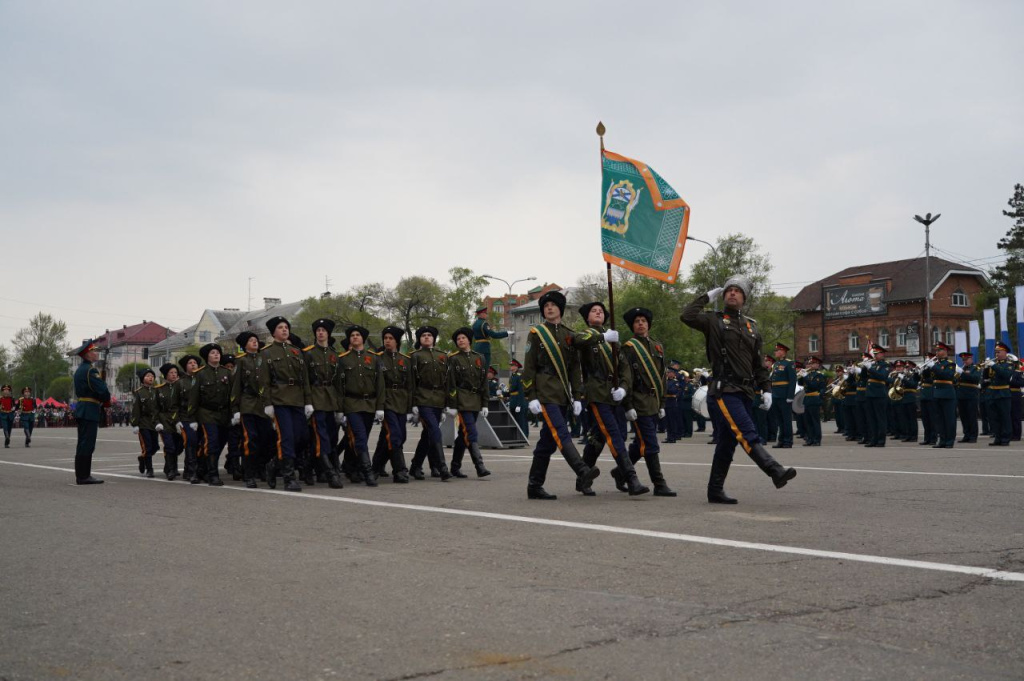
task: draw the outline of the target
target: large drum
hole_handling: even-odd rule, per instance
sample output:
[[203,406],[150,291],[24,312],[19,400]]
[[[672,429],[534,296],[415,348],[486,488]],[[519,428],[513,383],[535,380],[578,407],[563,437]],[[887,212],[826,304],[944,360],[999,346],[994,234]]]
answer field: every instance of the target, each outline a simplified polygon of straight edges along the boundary
[[708,387],[706,385],[698,388],[692,398],[692,409],[706,418],[710,418],[707,402]]
[[803,403],[805,395],[804,388],[803,386],[797,385],[792,405],[792,411],[796,414],[802,414],[806,411]]

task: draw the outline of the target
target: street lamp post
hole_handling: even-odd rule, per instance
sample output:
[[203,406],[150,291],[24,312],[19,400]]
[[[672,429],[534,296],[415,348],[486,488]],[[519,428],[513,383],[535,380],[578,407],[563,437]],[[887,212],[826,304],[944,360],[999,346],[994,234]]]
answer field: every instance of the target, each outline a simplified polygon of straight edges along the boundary
[[[480,275],[485,278],[502,282],[507,286],[508,292],[508,296],[505,300],[503,307],[503,326],[505,326],[505,314],[512,314],[508,308],[509,300],[512,296],[512,289],[515,284],[523,282],[536,280],[535,276],[518,279],[510,283],[506,280],[489,274]],[[509,338],[509,351],[510,359],[514,357],[515,348],[514,343],[515,335]]]
[[926,307],[926,330],[925,353],[931,350],[932,334],[930,311],[931,290],[930,285],[930,225],[939,219],[942,214],[937,214],[933,217],[931,213],[927,213],[924,218],[918,215],[914,215],[914,219],[925,226],[926,238],[926,261],[925,265],[926,285],[925,293]]
[[[715,264],[713,272],[714,278],[714,284],[717,289],[719,287],[718,264],[718,252],[716,247],[709,242],[689,236],[687,236],[686,240],[698,242],[706,245],[712,250],[715,256]],[[714,310],[718,312],[718,301],[717,298],[714,302]]]

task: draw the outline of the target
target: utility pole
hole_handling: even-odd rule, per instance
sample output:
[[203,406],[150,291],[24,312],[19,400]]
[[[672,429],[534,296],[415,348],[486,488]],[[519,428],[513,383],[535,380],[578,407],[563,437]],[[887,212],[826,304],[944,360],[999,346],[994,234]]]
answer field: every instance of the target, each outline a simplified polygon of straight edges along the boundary
[[933,217],[931,213],[927,213],[924,218],[918,215],[914,215],[914,219],[925,226],[926,240],[925,244],[926,250],[926,261],[925,265],[926,287],[925,291],[926,309],[926,339],[924,347],[926,353],[931,350],[932,336],[932,329],[930,311],[931,292],[930,281],[930,225],[939,219],[942,214],[937,214]]
[[256,277],[248,277],[248,294],[247,311],[251,311],[252,293],[252,282]]

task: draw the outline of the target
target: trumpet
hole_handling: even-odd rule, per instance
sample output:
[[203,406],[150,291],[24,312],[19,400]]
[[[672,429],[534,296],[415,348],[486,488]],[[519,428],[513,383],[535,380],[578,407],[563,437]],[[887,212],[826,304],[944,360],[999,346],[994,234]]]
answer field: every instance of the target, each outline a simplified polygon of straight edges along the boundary
[[830,393],[833,399],[841,399],[843,395],[843,390],[842,386],[845,378],[836,378],[825,390]]

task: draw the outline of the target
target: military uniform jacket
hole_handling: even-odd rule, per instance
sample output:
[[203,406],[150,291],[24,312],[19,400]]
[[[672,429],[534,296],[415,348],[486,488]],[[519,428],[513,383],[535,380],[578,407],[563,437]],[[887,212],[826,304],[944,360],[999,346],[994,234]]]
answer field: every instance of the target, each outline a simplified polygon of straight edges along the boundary
[[554,324],[546,321],[531,329],[528,338],[524,363],[523,384],[528,401],[537,400],[543,404],[555,404],[568,407],[570,403],[583,397],[583,383],[579,356],[574,346],[576,334],[562,323]]
[[991,383],[988,389],[991,400],[1008,398],[1010,394],[1009,385],[1010,380],[1015,368],[1014,364],[1006,360],[1000,360],[986,370],[989,376]]
[[890,371],[890,365],[884,360],[874,360],[872,366],[866,369],[867,377],[867,391],[866,396],[869,398],[879,398],[886,397],[888,386],[887,381]]
[[611,397],[611,390],[616,387],[613,355],[611,345],[604,341],[604,327],[591,327],[577,335],[576,346],[579,354],[584,385],[584,395],[587,402],[610,405],[616,404]]
[[413,388],[413,381],[412,360],[409,356],[397,351],[392,353],[385,350],[379,353],[380,363],[384,386],[384,409],[401,414],[411,413]]
[[977,366],[973,364],[969,367],[965,367],[957,380],[957,395],[958,399],[976,400],[979,398],[981,378],[981,373]]
[[488,348],[491,339],[502,339],[508,337],[508,331],[492,331],[487,322],[481,318],[477,318],[472,325],[473,343],[473,349],[478,350],[477,345],[482,345],[483,348]]
[[36,409],[36,403],[35,398],[29,397],[31,398],[18,398],[18,407],[20,412],[24,415],[31,415],[35,413]]
[[350,350],[339,356],[339,370],[337,380],[338,393],[342,401],[342,411],[347,414],[360,412],[371,413],[383,409],[385,395],[383,374],[380,365],[380,356],[367,349],[358,351]]
[[803,385],[805,394],[803,402],[805,406],[820,406],[823,400],[822,393],[828,383],[827,379],[824,373],[818,370],[810,371],[802,378],[798,379],[800,384]]
[[[636,336],[621,345],[619,364],[619,387],[624,388],[627,393],[622,402],[623,408],[627,411],[634,409],[638,416],[654,416],[665,406],[666,378],[663,346],[649,337],[644,338]],[[646,354],[637,347],[642,346]]]
[[222,366],[213,367],[206,365],[193,374],[194,382],[190,390],[188,412],[189,420],[201,423],[215,423],[222,426],[228,426],[230,422],[230,395],[232,374],[230,370]]
[[180,413],[182,382],[180,379],[172,383],[167,381],[156,388],[157,398],[158,414],[159,422],[162,423],[165,429],[174,430],[176,423],[180,421]]
[[843,387],[842,391],[844,403],[855,403],[857,392],[857,375],[850,371],[847,374],[843,382]]
[[524,389],[522,383],[522,371],[517,371],[509,376],[508,395],[509,405],[514,408],[516,406],[523,406],[525,403]]
[[904,396],[900,402],[903,404],[916,404],[919,391],[919,381],[917,376],[912,372],[905,372],[902,384],[904,391]]
[[267,371],[260,374],[262,390],[268,404],[276,406],[301,407],[311,403],[309,377],[305,362],[299,349],[287,342],[274,341],[260,350],[259,355],[267,366]]
[[236,367],[232,377],[230,402],[232,412],[267,418],[264,410],[267,405],[265,390],[266,381],[264,375],[268,373],[267,363],[259,353],[246,353],[236,358]]
[[105,382],[101,379],[99,371],[89,362],[83,362],[76,371],[73,379],[74,389],[77,399],[74,411],[76,419],[91,421],[100,421],[101,407],[110,400],[109,390]]
[[488,395],[487,390],[487,368],[484,363],[482,354],[472,351],[465,352],[459,351],[449,355],[448,363],[447,384],[448,393],[446,406],[461,411],[477,412],[487,406]]
[[447,400],[447,354],[435,348],[420,348],[412,353],[410,357],[412,365],[412,402],[414,406],[424,407],[444,408]]
[[947,359],[937,360],[932,367],[933,379],[933,395],[934,399],[955,399],[956,395],[954,385],[954,380],[956,376],[956,363],[952,359],[946,358]]
[[797,376],[793,361],[786,358],[773,362],[772,370],[770,378],[771,382],[771,392],[774,399],[792,400],[795,395],[795,391],[797,383]]
[[18,400],[12,396],[0,396],[0,413],[7,413],[11,414],[15,413],[18,404]]
[[[714,396],[723,393],[742,393],[752,399],[756,391],[772,391],[768,370],[763,366],[762,341],[755,322],[734,309],[723,312],[703,311],[709,300],[708,295],[704,294],[688,305],[681,314],[681,320],[688,326],[702,332],[706,338],[706,353],[715,374],[709,385],[708,396]],[[722,355],[723,347],[725,351],[724,359]],[[793,379],[795,391],[795,374]]]
[[316,411],[333,412],[340,411],[341,403],[337,393],[336,380],[338,369],[338,354],[329,346],[322,347],[317,344],[313,344],[303,349],[303,354],[307,369],[311,395],[311,403]]
[[187,423],[194,421],[194,417],[189,415],[189,403],[191,394],[191,390],[195,382],[194,375],[185,375],[179,379],[178,384],[180,384],[179,391],[179,402],[178,413],[179,421],[183,423]]
[[157,389],[143,385],[134,391],[134,397],[130,424],[141,429],[154,430],[159,420],[159,406],[157,400]]
[[922,368],[921,375],[920,391],[919,395],[921,401],[930,401],[934,399],[934,389],[933,385],[934,373],[932,367]]

